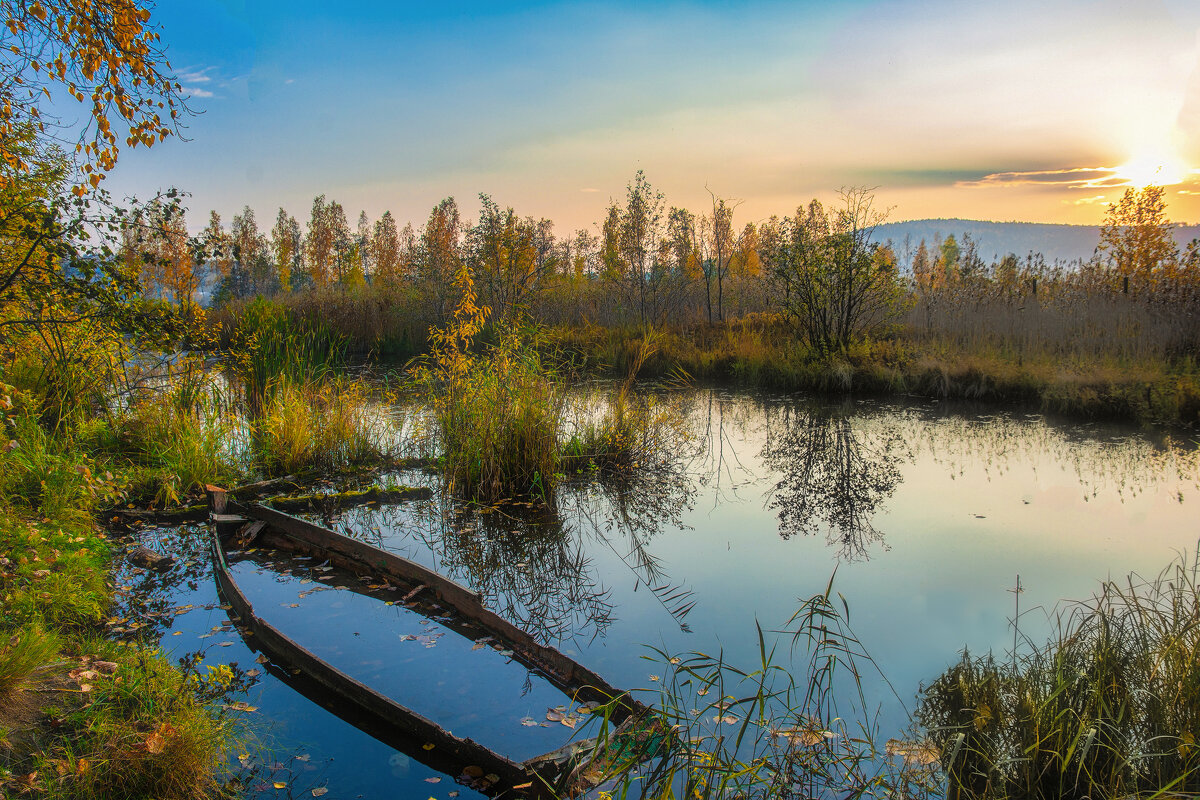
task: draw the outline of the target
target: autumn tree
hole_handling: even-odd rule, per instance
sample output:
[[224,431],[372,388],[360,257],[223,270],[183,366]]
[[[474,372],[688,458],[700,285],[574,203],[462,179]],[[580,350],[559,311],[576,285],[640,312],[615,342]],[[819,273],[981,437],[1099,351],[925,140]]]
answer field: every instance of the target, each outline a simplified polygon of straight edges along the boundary
[[898,275],[894,265],[885,268],[875,259],[878,246],[872,240],[874,229],[884,220],[884,214],[874,209],[872,192],[864,188],[852,188],[841,192],[839,206],[828,213],[816,199],[805,209],[798,209],[795,217],[782,222],[783,231],[770,258],[772,277],[778,287],[784,310],[814,349],[821,353],[844,352],[854,340],[885,322],[894,309],[900,293]]
[[281,291],[288,294],[293,288],[293,282],[300,277],[303,245],[300,227],[296,219],[290,215],[281,207],[278,212],[275,224],[271,232],[270,248],[274,261],[275,270]]
[[602,229],[602,255],[606,276],[624,295],[626,308],[634,310],[641,325],[661,323],[669,293],[667,289],[674,274],[669,265],[669,249],[666,245],[665,196],[650,185],[643,171],[639,170],[627,186],[626,201],[623,207],[612,203]]
[[144,207],[135,209],[121,229],[121,257],[132,274],[137,274],[148,295],[154,295],[183,307],[190,307],[194,301],[198,283],[196,249],[189,238],[184,209],[177,199],[169,201],[162,198],[156,198]]
[[382,286],[396,286],[401,276],[401,241],[395,220],[390,211],[385,211],[381,218],[374,223],[368,245],[372,267],[372,279],[375,284]]
[[328,288],[335,278],[336,241],[338,233],[335,229],[333,217],[332,203],[327,202],[325,195],[321,194],[314,198],[307,230],[304,242],[305,258],[308,274],[314,286],[319,289]]
[[1152,284],[1155,274],[1159,269],[1173,263],[1178,257],[1178,248],[1172,232],[1175,225],[1166,218],[1163,186],[1148,186],[1140,190],[1128,189],[1117,204],[1109,204],[1100,234],[1100,241],[1097,252],[1106,262],[1115,280],[1113,286],[1125,290],[1132,286],[1135,291],[1147,290]]
[[453,284],[463,262],[462,253],[462,223],[458,207],[454,197],[443,199],[434,207],[421,233],[418,272],[423,287],[435,304],[435,312],[439,322],[446,320],[457,299],[454,295]]
[[0,184],[13,180],[18,173],[28,173],[36,164],[18,145],[22,131],[31,130],[39,137],[52,137],[66,144],[68,127],[58,123],[49,110],[53,102],[51,88],[62,87],[70,97],[87,107],[87,120],[72,143],[79,171],[73,190],[78,196],[95,187],[115,165],[121,146],[149,146],[179,131],[179,121],[189,111],[161,44],[158,26],[151,22],[150,3],[139,0],[0,0],[3,26],[0,30],[0,49],[6,55],[0,63]]
[[724,296],[725,280],[729,270],[729,262],[734,250],[735,238],[732,220],[734,211],[738,204],[732,204],[709,190],[712,203],[711,215],[705,217],[702,228],[705,247],[704,274],[708,299],[708,309],[709,323],[713,321],[713,305],[712,292],[714,281],[716,290],[717,320],[724,320]]
[[478,222],[466,232],[467,250],[472,272],[483,288],[483,297],[492,310],[495,318],[511,321],[524,310],[531,294],[549,271],[546,231],[540,232],[536,223],[529,219],[522,220],[511,207],[501,210],[488,194],[480,194],[481,210]]

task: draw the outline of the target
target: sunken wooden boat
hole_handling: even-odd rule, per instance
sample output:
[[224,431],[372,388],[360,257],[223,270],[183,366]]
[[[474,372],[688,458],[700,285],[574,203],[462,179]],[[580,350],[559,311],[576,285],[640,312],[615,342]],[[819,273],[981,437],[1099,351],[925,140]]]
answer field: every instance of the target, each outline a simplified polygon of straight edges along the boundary
[[[558,650],[544,644],[485,607],[477,593],[415,562],[256,502],[237,502],[223,488],[208,486],[214,577],[238,628],[251,648],[268,656],[267,670],[349,723],[435,769],[494,797],[569,797],[587,790],[609,772],[615,754],[628,763],[631,753],[651,753],[659,747],[664,737],[648,707]],[[488,636],[512,658],[560,690],[574,702],[604,707],[609,723],[603,742],[581,739],[549,753],[518,763],[468,738],[457,737],[434,722],[328,664],[259,616],[232,576],[226,554],[227,546],[242,550],[252,546],[328,561],[331,565],[404,592],[404,600],[418,612],[437,617],[441,625],[474,641]]]

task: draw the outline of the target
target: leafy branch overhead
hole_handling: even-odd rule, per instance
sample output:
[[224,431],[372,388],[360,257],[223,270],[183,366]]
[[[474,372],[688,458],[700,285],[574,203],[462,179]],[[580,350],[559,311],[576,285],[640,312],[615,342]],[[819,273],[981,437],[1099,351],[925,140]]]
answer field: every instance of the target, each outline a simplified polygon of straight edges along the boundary
[[[151,22],[151,5],[143,0],[0,0],[3,17],[0,46],[6,56],[0,64],[0,187],[34,166],[13,141],[26,127],[65,144],[71,137],[79,171],[72,190],[79,197],[96,187],[116,163],[121,147],[150,146],[180,131],[180,121],[189,111],[160,39],[159,27]],[[89,117],[75,138],[55,115],[62,92],[87,107]]]

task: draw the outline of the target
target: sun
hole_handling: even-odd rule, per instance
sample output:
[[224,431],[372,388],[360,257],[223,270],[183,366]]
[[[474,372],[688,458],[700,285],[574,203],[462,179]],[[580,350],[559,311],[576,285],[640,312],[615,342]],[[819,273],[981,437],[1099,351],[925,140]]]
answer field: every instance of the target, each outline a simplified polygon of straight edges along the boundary
[[1189,169],[1171,148],[1155,148],[1138,151],[1128,162],[1114,168],[1114,174],[1138,189],[1151,185],[1166,186],[1182,183],[1190,173]]

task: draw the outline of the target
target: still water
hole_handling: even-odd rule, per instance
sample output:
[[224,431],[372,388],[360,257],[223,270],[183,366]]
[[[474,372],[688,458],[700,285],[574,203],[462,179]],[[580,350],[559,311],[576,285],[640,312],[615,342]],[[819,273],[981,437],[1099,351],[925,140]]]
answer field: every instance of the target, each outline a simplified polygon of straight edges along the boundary
[[[784,631],[802,599],[824,591],[830,580],[849,606],[851,626],[895,689],[869,676],[864,689],[885,737],[902,731],[922,683],[930,681],[965,649],[1005,654],[1014,646],[1013,616],[1019,601],[1021,636],[1043,641],[1061,601],[1088,598],[1104,578],[1155,574],[1200,539],[1200,459],[1194,439],[1104,425],[1059,424],[1038,416],[932,403],[822,402],[794,395],[702,390],[674,396],[686,411],[692,438],[676,443],[674,466],[630,484],[571,479],[547,511],[510,508],[482,513],[436,494],[431,502],[349,510],[326,524],[429,566],[483,593],[490,607],[594,669],[616,686],[654,690],[668,666],[652,651],[717,653],[752,667],[758,654],[756,621],[767,631]],[[545,715],[567,699],[494,649],[478,646],[405,609],[356,594],[303,562],[279,566],[260,559],[238,565],[238,578],[262,615],[326,659],[450,729],[519,759],[555,748],[573,732]],[[168,548],[192,541],[190,561],[166,577],[164,611],[160,621],[163,645],[177,655],[203,650],[208,662],[257,669],[242,700],[256,709],[245,714],[263,747],[241,759],[257,767],[251,786],[261,796],[334,797],[470,797],[473,792],[421,763],[415,752],[399,752],[346,724],[254,663],[256,654],[228,629],[194,531],[154,531]],[[436,485],[433,477],[413,471],[395,476],[406,483]]]

